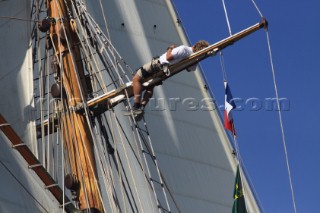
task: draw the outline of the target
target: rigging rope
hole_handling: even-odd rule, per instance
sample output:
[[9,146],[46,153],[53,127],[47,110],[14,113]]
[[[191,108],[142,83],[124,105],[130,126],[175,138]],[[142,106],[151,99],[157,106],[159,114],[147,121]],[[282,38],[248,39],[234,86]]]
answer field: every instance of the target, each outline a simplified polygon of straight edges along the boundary
[[226,1],[222,0],[222,2],[224,10],[227,23],[229,31],[230,37],[232,34],[231,28],[228,16],[227,11],[225,4],[225,2]]
[[227,75],[225,67],[224,59],[222,51],[219,51],[220,57],[220,63],[223,77],[223,81],[227,81]]
[[268,44],[269,56],[271,67],[272,74],[273,78],[274,88],[276,96],[276,100],[278,111],[279,120],[280,124],[283,145],[285,154],[287,170],[289,178],[290,186],[291,193],[294,211],[295,213],[297,212],[293,186],[291,173],[287,148],[285,135],[283,123],[281,110],[280,105],[278,92],[274,66],[271,48],[269,34],[267,30],[266,32],[267,42]]
[[256,9],[260,16],[260,17],[264,17],[263,16],[256,3],[255,0],[252,0],[252,2],[254,5]]
[[42,22],[40,20],[36,20],[28,19],[21,18],[9,16],[0,16],[0,19],[6,19],[17,20],[21,21],[36,22]]
[[[122,147],[123,147],[125,156],[128,163],[128,165],[131,176],[134,186],[135,189],[137,194],[139,204],[142,211],[143,212],[145,212],[139,195],[136,182],[134,177],[132,167],[131,169],[130,161],[128,157],[128,153],[122,137],[122,135],[120,131],[119,123],[117,121],[116,123],[117,127],[121,141]],[[113,111],[113,115],[116,116],[114,113]],[[115,116],[114,118],[116,118]]]
[[[288,154],[287,149],[286,141],[283,123],[282,116],[279,99],[277,84],[276,79],[274,66],[271,48],[270,39],[269,34],[267,29],[266,31],[266,35],[268,47],[270,64],[272,73],[274,88],[276,96],[276,100],[278,111],[279,120],[280,124],[281,133],[282,137],[282,141],[284,149],[286,161],[286,165],[288,174],[289,181],[291,194],[294,212],[296,213],[297,212],[295,198],[292,180],[292,177],[290,167]],[[263,17],[263,16],[256,3],[255,0],[251,0],[260,16]]]

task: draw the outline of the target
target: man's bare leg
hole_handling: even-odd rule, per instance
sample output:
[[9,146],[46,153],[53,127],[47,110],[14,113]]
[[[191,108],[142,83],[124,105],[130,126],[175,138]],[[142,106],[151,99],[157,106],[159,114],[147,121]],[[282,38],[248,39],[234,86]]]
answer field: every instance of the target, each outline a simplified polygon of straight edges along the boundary
[[154,87],[152,87],[145,90],[147,91],[145,91],[141,104],[144,108],[146,106],[150,99],[153,95],[153,91]]
[[142,85],[141,83],[142,79],[139,75],[135,75],[133,78],[133,87],[134,99],[134,103],[135,107],[140,107],[141,99]]

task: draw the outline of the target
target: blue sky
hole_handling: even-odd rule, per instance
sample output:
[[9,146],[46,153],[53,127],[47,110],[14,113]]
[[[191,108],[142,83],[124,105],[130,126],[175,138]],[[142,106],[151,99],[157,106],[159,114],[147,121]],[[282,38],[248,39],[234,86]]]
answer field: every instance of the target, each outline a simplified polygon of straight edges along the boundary
[[[279,97],[287,100],[282,115],[295,196],[297,211],[302,213],[319,212],[318,199],[320,170],[318,166],[319,160],[320,142],[317,136],[320,114],[317,110],[320,106],[320,102],[318,97],[320,76],[320,40],[320,1],[316,0],[300,1],[268,1],[256,0],[257,5],[269,23],[269,33],[278,89]],[[265,212],[276,213],[294,212],[293,207],[287,170],[278,113],[276,110],[268,110],[266,99],[275,97],[275,93],[265,31],[260,30],[223,51],[226,70],[230,87],[234,97],[240,98],[245,101],[241,104],[244,109],[233,112],[241,155]],[[214,43],[228,36],[228,29],[221,1],[205,0],[190,1],[180,0],[172,0],[174,1],[192,44],[201,39]],[[245,1],[225,1],[229,17],[232,32],[235,33],[260,21],[260,17],[251,0]],[[210,86],[220,105],[224,103],[224,93],[223,80],[220,63],[220,58],[216,56],[201,63],[207,77]],[[262,107],[258,110],[253,110],[250,100],[258,100]]]

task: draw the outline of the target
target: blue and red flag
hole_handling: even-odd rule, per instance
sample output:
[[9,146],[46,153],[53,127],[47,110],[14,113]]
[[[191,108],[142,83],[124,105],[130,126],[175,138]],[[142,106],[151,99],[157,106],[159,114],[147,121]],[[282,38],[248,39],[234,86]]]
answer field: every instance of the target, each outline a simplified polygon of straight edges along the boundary
[[236,135],[236,134],[233,121],[231,110],[235,108],[236,108],[236,106],[233,99],[230,89],[227,82],[225,80],[224,84],[225,88],[225,103],[224,120],[224,124],[226,129],[231,131],[232,132],[235,137]]

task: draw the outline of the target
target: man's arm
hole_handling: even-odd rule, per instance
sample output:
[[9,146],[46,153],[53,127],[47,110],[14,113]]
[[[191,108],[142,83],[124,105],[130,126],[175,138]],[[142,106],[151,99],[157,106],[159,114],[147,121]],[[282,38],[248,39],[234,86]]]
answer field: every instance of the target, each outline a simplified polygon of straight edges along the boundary
[[177,47],[176,46],[176,45],[172,45],[167,48],[166,59],[168,61],[172,61],[174,58],[172,54],[172,50]]

